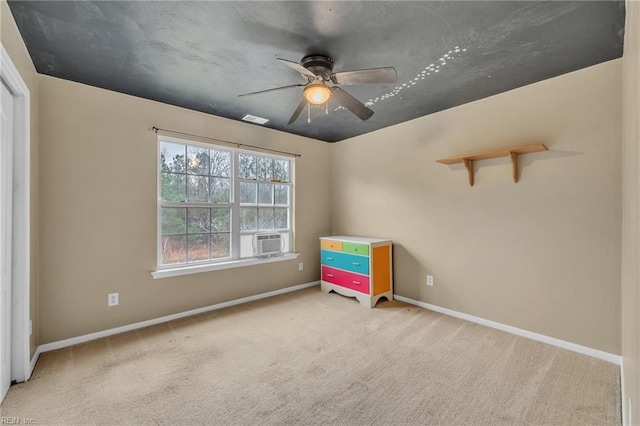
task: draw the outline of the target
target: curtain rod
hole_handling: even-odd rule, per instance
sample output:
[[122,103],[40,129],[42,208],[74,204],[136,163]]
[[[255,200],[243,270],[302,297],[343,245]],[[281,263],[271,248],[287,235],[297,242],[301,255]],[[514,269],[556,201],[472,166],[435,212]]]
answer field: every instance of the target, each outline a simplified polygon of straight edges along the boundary
[[177,135],[217,142],[233,145],[237,147],[247,147],[254,148],[260,150],[284,154],[296,157],[302,157],[302,154],[297,153],[293,153],[261,147],[252,145],[229,141],[208,137],[190,134],[188,133],[163,129],[153,126],[152,130],[157,134],[169,136],[173,135]]

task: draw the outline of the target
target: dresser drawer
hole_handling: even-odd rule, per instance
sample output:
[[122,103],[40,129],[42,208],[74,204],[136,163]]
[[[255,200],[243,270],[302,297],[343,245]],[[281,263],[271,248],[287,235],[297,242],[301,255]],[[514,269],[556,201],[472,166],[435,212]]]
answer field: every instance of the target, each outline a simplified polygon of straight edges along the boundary
[[344,242],[342,250],[346,253],[350,253],[369,256],[369,246],[365,244],[351,243]]
[[369,287],[369,277],[367,276],[360,275],[326,266],[322,266],[322,280],[337,285],[366,294],[370,294]]
[[334,252],[327,250],[321,250],[321,264],[361,274],[369,275],[369,257],[355,255],[339,252]]
[[321,240],[321,247],[322,249],[338,251],[342,251],[343,249],[343,244],[342,242],[327,240]]

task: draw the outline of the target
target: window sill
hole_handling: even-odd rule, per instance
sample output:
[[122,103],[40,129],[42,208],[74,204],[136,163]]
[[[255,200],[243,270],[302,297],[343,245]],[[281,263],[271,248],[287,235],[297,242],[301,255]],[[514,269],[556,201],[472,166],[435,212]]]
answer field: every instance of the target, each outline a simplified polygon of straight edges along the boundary
[[299,253],[287,253],[282,255],[263,259],[251,258],[204,265],[186,266],[177,267],[173,268],[161,269],[151,272],[153,279],[165,278],[185,275],[219,270],[242,267],[277,262],[296,259],[299,255]]

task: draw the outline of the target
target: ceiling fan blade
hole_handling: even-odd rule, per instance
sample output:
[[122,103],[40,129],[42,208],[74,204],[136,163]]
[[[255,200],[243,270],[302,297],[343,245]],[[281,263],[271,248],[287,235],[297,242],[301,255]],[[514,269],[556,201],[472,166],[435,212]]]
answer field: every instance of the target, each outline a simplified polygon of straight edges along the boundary
[[317,76],[312,72],[298,63],[288,60],[280,58],[275,58],[278,60],[302,74],[310,78],[316,79]]
[[374,113],[374,112],[358,100],[343,90],[335,86],[331,88],[333,92],[331,98],[340,105],[347,109],[357,116],[362,120],[366,120],[370,118]]
[[248,96],[253,95],[274,91],[296,87],[302,87],[306,85],[302,84],[295,84],[293,85],[284,86],[270,89],[268,89],[254,92],[242,94],[238,95],[238,97]]
[[287,124],[288,125],[290,125],[294,123],[297,119],[304,108],[307,104],[307,100],[303,96],[301,101],[292,115]]
[[384,68],[380,68],[361,70],[350,71],[334,73],[332,76],[332,80],[337,84],[346,85],[365,84],[372,83],[395,83],[397,79],[397,74],[395,68],[391,67],[386,67]]

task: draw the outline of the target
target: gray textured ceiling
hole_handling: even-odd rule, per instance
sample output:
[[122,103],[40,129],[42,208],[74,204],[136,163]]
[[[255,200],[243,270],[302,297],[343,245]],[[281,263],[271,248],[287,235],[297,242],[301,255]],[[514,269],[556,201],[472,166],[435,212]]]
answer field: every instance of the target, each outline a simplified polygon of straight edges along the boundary
[[[264,126],[331,142],[359,135],[622,56],[624,23],[624,1],[527,1],[331,2],[183,2],[161,1],[8,1],[38,72],[44,74],[238,120],[248,113],[271,120]],[[328,114],[320,107],[311,108],[311,123],[307,123],[306,110],[294,125],[285,125],[302,97],[301,87],[238,99],[237,94],[307,81],[299,73],[277,61],[278,57],[298,61],[308,54],[324,54],[334,59],[334,71],[394,66],[398,75],[397,84],[374,84],[342,87],[376,112],[367,122],[330,103]]]

